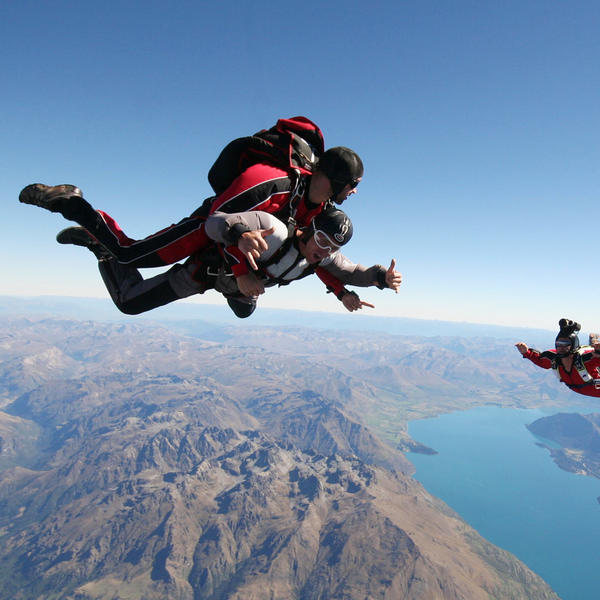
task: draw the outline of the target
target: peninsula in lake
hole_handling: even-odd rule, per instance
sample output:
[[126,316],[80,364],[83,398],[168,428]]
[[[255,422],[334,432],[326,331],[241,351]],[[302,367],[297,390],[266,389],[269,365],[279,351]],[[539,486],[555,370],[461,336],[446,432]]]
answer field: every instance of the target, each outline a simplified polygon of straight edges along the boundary
[[566,471],[600,478],[600,412],[591,414],[583,415],[576,413],[561,413],[539,419],[527,426],[530,431],[534,434],[558,444],[560,448],[551,447],[542,443],[540,445],[547,448],[557,465]]

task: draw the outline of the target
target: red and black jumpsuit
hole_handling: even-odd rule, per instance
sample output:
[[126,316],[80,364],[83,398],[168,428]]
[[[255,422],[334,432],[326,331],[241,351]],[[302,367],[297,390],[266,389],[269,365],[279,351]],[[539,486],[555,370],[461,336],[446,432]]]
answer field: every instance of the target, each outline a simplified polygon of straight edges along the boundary
[[135,240],[127,236],[113,218],[103,211],[95,210],[86,201],[72,218],[94,235],[111,253],[119,263],[138,268],[166,266],[184,259],[206,247],[210,242],[204,231],[204,224],[206,217],[216,211],[229,213],[260,210],[273,214],[285,222],[291,209],[296,211],[294,217],[299,227],[307,226],[313,217],[321,211],[321,206],[309,206],[307,199],[307,191],[310,180],[310,175],[302,176],[296,186],[286,171],[267,164],[255,164],[240,174],[224,192],[210,199],[210,209],[202,215],[200,209],[187,218],[141,240]]
[[[204,224],[207,214],[193,214],[179,222],[141,240],[135,240],[127,236],[115,220],[105,212],[96,210],[84,200],[81,205],[70,217],[85,228],[122,264],[137,268],[159,267],[175,263],[194,255],[198,255],[212,243],[204,231]],[[297,182],[292,180],[285,170],[266,164],[255,164],[240,174],[224,192],[213,198],[208,214],[218,211],[229,213],[259,210],[273,214],[285,222],[292,216],[298,227],[306,227],[322,209],[322,205],[313,206],[307,201],[311,175],[302,175]],[[327,287],[339,297],[344,293],[344,285],[333,276],[320,276]]]
[[555,350],[548,350],[541,353],[530,348],[523,356],[538,366],[545,369],[551,369],[556,363],[560,381],[576,392],[583,395],[596,397],[600,397],[600,356],[592,348],[585,349],[581,352],[582,363],[592,380],[587,382],[582,377],[578,371],[574,361],[573,365],[569,371],[564,367]]

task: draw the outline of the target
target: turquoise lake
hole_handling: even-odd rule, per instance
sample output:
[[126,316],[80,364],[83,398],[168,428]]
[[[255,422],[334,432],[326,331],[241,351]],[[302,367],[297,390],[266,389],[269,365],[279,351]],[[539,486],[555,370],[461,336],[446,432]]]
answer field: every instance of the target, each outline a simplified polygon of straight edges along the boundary
[[540,417],[561,412],[600,413],[600,401],[550,410],[516,410],[488,406],[409,423],[409,432],[412,438],[436,450],[438,455],[408,454],[417,471],[414,477],[430,492],[444,501],[489,541],[511,552],[547,581],[563,600],[598,600],[600,596],[600,486],[600,479],[572,474],[560,469],[552,460],[548,451],[535,444],[540,441],[524,427]]

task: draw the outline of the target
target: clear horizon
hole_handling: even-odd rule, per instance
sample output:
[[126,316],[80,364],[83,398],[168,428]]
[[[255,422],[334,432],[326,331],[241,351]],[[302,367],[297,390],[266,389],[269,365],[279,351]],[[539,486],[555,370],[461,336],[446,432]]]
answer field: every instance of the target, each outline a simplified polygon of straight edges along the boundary
[[[552,347],[556,331],[544,329],[459,321],[432,320],[398,316],[386,316],[328,312],[289,308],[260,308],[248,319],[237,319],[226,305],[182,301],[133,317],[119,312],[109,298],[62,296],[10,296],[0,295],[0,316],[14,317],[20,315],[26,316],[43,315],[87,321],[120,321],[127,323],[159,322],[168,327],[170,323],[195,321],[217,327],[221,325],[237,327],[297,327],[321,330],[378,332],[400,336],[432,338],[439,337],[487,337],[513,344],[521,340],[533,347]],[[579,335],[583,343],[587,342],[588,331],[582,330]]]

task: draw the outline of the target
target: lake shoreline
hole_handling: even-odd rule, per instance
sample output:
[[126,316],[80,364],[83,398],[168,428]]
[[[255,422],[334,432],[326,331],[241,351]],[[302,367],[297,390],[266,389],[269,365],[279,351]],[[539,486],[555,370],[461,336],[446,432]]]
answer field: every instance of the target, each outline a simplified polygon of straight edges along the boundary
[[[417,470],[413,476],[431,493],[441,499],[488,540],[515,555],[546,580],[564,600],[595,600],[597,596],[597,557],[600,552],[600,512],[597,498],[600,491],[600,481],[594,478],[577,476],[557,467],[547,450],[525,426],[548,413],[548,409],[519,409],[482,406],[476,408],[408,422],[409,435],[419,443],[436,450],[437,454],[427,455],[412,453],[407,456]],[[589,406],[576,406],[580,410],[589,410]]]

